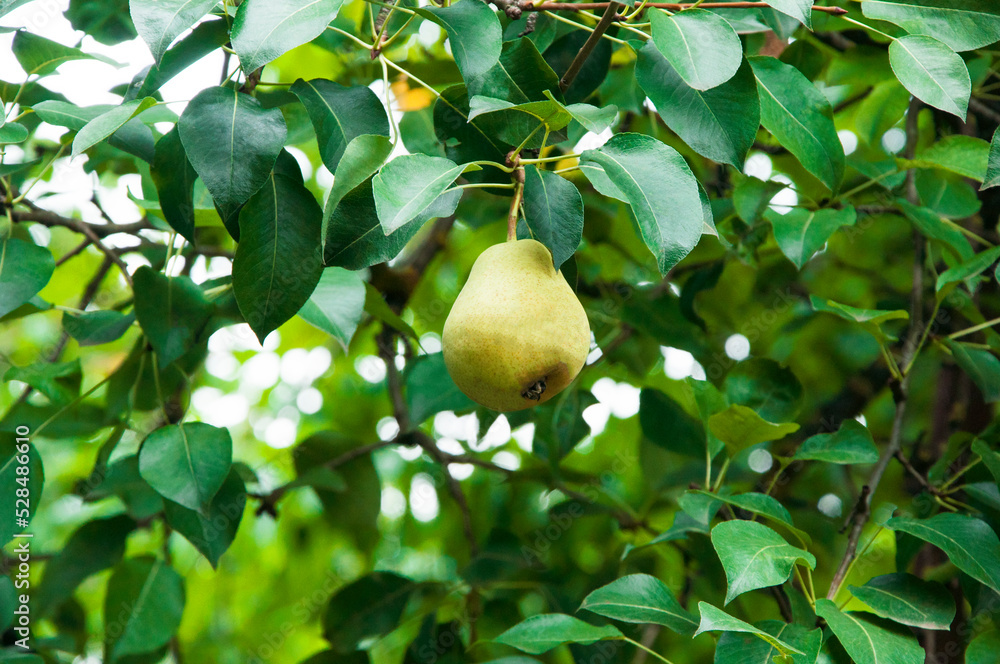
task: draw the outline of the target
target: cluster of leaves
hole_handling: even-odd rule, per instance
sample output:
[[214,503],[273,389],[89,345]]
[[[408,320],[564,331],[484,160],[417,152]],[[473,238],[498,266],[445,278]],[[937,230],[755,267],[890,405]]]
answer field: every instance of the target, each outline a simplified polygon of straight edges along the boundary
[[[65,18],[102,44],[142,38],[154,63],[116,90],[120,104],[79,107],[42,83],[67,61],[116,62],[21,29],[11,39],[26,81],[0,84],[4,110],[1,171],[0,318],[5,381],[17,388],[0,396],[0,493],[16,494],[14,430],[31,431],[29,505],[38,542],[55,542],[32,590],[32,654],[9,647],[24,662],[61,662],[102,649],[107,662],[303,660],[311,662],[540,661],[633,661],[636,651],[670,662],[918,664],[943,653],[977,664],[994,661],[1000,640],[1000,429],[993,420],[1000,389],[998,318],[1000,139],[997,88],[1000,11],[991,0],[865,0],[858,7],[814,6],[813,0],[769,0],[759,6],[658,9],[645,2],[610,2],[604,15],[515,1],[395,2],[325,0],[72,0]],[[491,458],[478,443],[497,420],[456,390],[439,353],[426,351],[476,254],[506,232],[543,241],[585,305],[600,351],[573,386],[547,406],[506,416],[511,427],[534,430],[529,455],[511,439]],[[304,420],[290,470],[275,470],[248,425],[224,428],[197,421],[191,394],[200,387],[237,389],[205,368],[211,341],[243,326],[288,352],[316,344],[338,349],[324,410]],[[136,174],[141,221],[92,223],[54,213],[32,190],[59,162],[80,157],[105,184]],[[221,84],[198,91],[177,116],[159,90],[207,55],[225,53]],[[582,416],[609,389],[638,388],[638,412],[616,414],[596,436]],[[703,379],[673,379],[663,372],[663,354],[689,354],[706,371]],[[480,434],[462,446],[437,426],[455,413],[474,413]],[[442,486],[443,509],[430,526],[415,517],[428,476]],[[0,631],[13,625],[17,591],[6,576],[0,579]],[[211,257],[231,262],[231,276],[196,280],[192,266]],[[409,489],[410,515],[381,515],[382,496]],[[366,354],[380,356],[386,376],[369,385],[354,369]],[[16,505],[3,499],[0,544],[14,539]],[[57,144],[38,135],[41,123],[65,129]],[[319,612],[323,637],[297,637]],[[258,396],[265,408],[288,399],[276,388]],[[735,335],[749,345],[749,359],[732,360]],[[391,415],[399,436],[378,435],[376,425]],[[70,493],[84,506],[67,517],[60,501]],[[0,2],[0,17],[27,2]],[[219,572],[192,571],[201,558]]]

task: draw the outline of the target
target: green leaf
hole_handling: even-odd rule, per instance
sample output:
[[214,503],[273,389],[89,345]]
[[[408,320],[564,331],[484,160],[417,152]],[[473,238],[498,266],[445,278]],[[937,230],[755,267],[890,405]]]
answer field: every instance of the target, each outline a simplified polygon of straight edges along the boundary
[[244,482],[233,467],[215,495],[207,504],[202,511],[195,511],[169,500],[164,501],[164,515],[169,526],[183,536],[209,561],[213,568],[217,568],[219,560],[235,539],[244,511],[247,498]]
[[783,584],[791,575],[798,560],[804,561],[811,569],[815,569],[816,559],[811,553],[788,544],[777,532],[758,522],[737,520],[723,522],[713,528],[711,534],[712,543],[721,561],[726,574],[728,586],[726,604],[741,594],[752,590]]
[[67,312],[63,316],[63,327],[66,332],[77,341],[80,346],[88,346],[109,343],[118,339],[128,330],[135,321],[134,313],[125,314],[112,310],[102,310],[75,314]]
[[834,232],[839,228],[845,226],[853,226],[857,220],[857,213],[851,205],[839,210],[829,208],[817,210],[809,210],[802,208],[794,208],[785,214],[781,214],[773,210],[768,210],[765,214],[766,219],[772,224],[776,240],[783,253],[800,269],[816,252],[820,250]]
[[[0,630],[6,631],[13,624],[16,617],[15,612],[18,603],[18,594],[15,589],[13,579],[9,576],[0,577]],[[36,596],[35,601],[35,610],[40,612],[38,608],[39,604]]]
[[199,422],[163,426],[149,434],[141,446],[139,453],[139,471],[143,479],[162,496],[192,510],[200,510],[208,505],[226,479],[232,463],[232,441],[228,430]]
[[[167,82],[209,53],[228,43],[229,33],[226,21],[219,19],[204,21],[195,26],[193,30],[165,53],[159,63],[154,65],[147,70],[140,71],[133,80],[126,97],[127,99],[148,96],[157,91]],[[152,0],[148,4],[159,6],[163,4]]]
[[137,32],[149,47],[156,64],[160,65],[164,55],[172,42],[201,18],[217,4],[217,0],[130,0],[130,13]]
[[298,78],[289,90],[296,95],[305,107],[315,130],[322,160],[329,170],[335,173],[347,147],[356,136],[373,135],[389,136],[388,120],[382,103],[370,88],[363,86],[345,87],[327,79],[314,79],[307,81]]
[[[343,215],[334,222],[334,217],[342,200],[352,194],[357,197],[357,193],[364,183],[369,182],[391,153],[394,146],[388,137],[379,135],[363,135],[353,138],[347,146],[335,171],[334,183],[326,202],[321,230],[324,255],[327,265],[332,264],[330,249],[327,248],[329,235],[339,231],[339,226],[355,226],[355,220],[359,215]],[[336,246],[344,245],[351,246],[344,237]],[[366,232],[371,230],[371,224],[362,226]],[[366,188],[371,196],[371,184]]]
[[919,151],[914,160],[897,158],[897,164],[902,168],[941,168],[978,181],[983,181],[988,167],[990,144],[979,138],[955,134],[946,137]]
[[[580,159],[581,165],[594,164],[602,169],[607,178],[628,201],[637,220],[643,239],[656,258],[659,271],[664,275],[693,249],[700,239],[704,226],[704,216],[697,182],[683,157],[673,149],[651,137],[634,133],[622,133],[614,136],[602,147],[584,152]],[[591,169],[584,172],[600,191]]]
[[992,630],[978,635],[969,642],[965,653],[966,659],[966,664],[991,664],[995,661],[997,652],[1000,652],[1000,631]]
[[539,127],[544,125],[545,129],[552,134],[562,131],[572,120],[572,116],[563,104],[552,100],[513,104],[505,100],[476,95],[471,98],[470,103],[469,121],[475,120],[477,125],[487,134],[495,136],[509,145],[523,145],[527,148],[537,149],[541,147],[546,132],[539,131]]
[[29,134],[28,128],[18,122],[8,122],[0,126],[0,145],[18,144],[26,140]]
[[955,225],[950,223],[935,212],[927,208],[915,206],[902,199],[897,199],[897,203],[909,221],[923,234],[941,244],[963,262],[974,257],[974,252],[967,238]]
[[[777,648],[755,634],[735,632],[725,632],[720,636],[715,653],[715,664],[771,664],[781,661],[782,656]],[[805,654],[793,654],[790,661],[794,664],[816,664],[823,641],[823,634],[821,629],[809,629],[801,624],[787,623],[777,620],[764,620],[756,623],[754,627],[802,651]]]
[[415,340],[418,340],[418,336],[413,328],[391,309],[384,299],[382,294],[370,283],[365,282],[366,292],[365,311],[377,319],[385,323],[394,329]]
[[970,290],[974,290],[972,280],[991,267],[1000,259],[1000,247],[994,247],[978,254],[973,258],[943,272],[937,277],[936,290],[940,291],[949,284],[960,281],[965,281],[970,284]]
[[0,17],[4,16],[15,9],[32,1],[33,0],[2,0],[0,3]]
[[271,62],[285,53],[322,35],[343,4],[342,0],[254,0],[245,0],[239,7],[233,22],[232,33],[232,43],[244,72],[249,73]]
[[990,351],[947,339],[943,340],[956,362],[976,384],[981,391],[985,400],[989,403],[1000,401],[1000,360]]
[[797,20],[811,30],[813,30],[811,16],[812,14],[813,0],[766,0],[768,5],[781,12]]
[[453,55],[463,78],[467,83],[487,73],[498,63],[501,54],[502,28],[493,8],[477,0],[463,0],[446,7],[435,7],[419,8],[415,10],[419,15],[438,23],[447,32]]
[[[27,518],[29,522],[37,510],[41,498],[44,485],[44,474],[42,460],[35,446],[24,439],[20,434],[12,435],[6,430],[0,442],[0,491],[11,498],[0,502],[0,546],[4,546],[13,539],[15,534],[22,532],[26,528],[18,525],[17,518],[24,518],[23,509],[29,510]],[[16,473],[19,467],[28,469],[28,486],[27,507],[24,503],[18,504],[14,498],[18,489],[24,486],[17,479],[25,475]],[[11,427],[15,434],[17,428]],[[26,453],[24,446],[27,442]]]
[[413,426],[418,425],[434,414],[447,410],[460,411],[475,408],[475,403],[461,392],[451,378],[444,364],[443,354],[436,353],[422,356],[408,366],[405,379],[407,402]]
[[948,630],[956,612],[955,601],[951,594],[942,584],[932,581],[925,581],[909,574],[896,573],[874,577],[861,587],[850,585],[849,589],[852,595],[866,604],[878,615],[903,624],[925,629]]
[[536,410],[535,419],[535,435],[532,442],[532,452],[540,458],[555,463],[571,452],[592,431],[582,416],[583,411],[590,406],[596,404],[597,400],[590,391],[583,389],[572,389],[564,392],[559,398],[553,399]]
[[[452,185],[465,168],[447,159],[420,154],[397,157],[385,165],[373,179],[372,188],[376,207],[384,234],[389,235],[417,217]],[[469,2],[476,0],[463,0]]]
[[53,73],[60,65],[68,61],[86,59],[96,59],[117,66],[115,62],[102,56],[85,53],[79,49],[65,46],[59,43],[20,29],[15,34],[11,48],[15,57],[28,76],[34,75],[43,76]]
[[801,651],[767,632],[738,619],[711,605],[702,601],[698,605],[701,618],[699,626],[694,637],[704,632],[717,631],[747,633],[758,637],[777,649],[784,655],[789,656],[806,654]]
[[738,364],[730,370],[725,379],[723,387],[729,403],[742,405],[753,409],[766,420],[775,421],[791,421],[798,413],[802,404],[803,389],[802,385],[792,370],[769,358],[752,357]]
[[631,623],[646,623],[662,625],[680,634],[688,636],[693,634],[699,623],[687,610],[683,608],[669,588],[661,580],[646,574],[633,574],[621,578],[590,593],[583,601],[580,608],[613,619]]
[[741,405],[731,405],[725,410],[711,416],[708,421],[709,428],[714,435],[725,444],[732,456],[754,445],[761,443],[780,439],[798,430],[800,425],[793,423],[773,423],[765,420],[752,409]]
[[845,170],[845,158],[842,146],[833,123],[833,113],[829,102],[804,75],[793,66],[785,64],[774,58],[756,56],[749,59],[758,83],[761,108],[761,122],[780,144],[788,149],[812,175],[816,177],[832,192],[839,188]]
[[191,165],[181,142],[177,125],[173,129],[162,137],[157,143],[155,156],[150,169],[151,177],[156,188],[163,215],[168,224],[190,243],[195,244],[194,183],[198,175]]
[[865,426],[852,418],[843,421],[839,429],[833,433],[817,434],[803,441],[792,457],[797,460],[812,460],[838,464],[864,464],[873,463],[878,460],[878,452],[870,432]]
[[293,317],[307,301],[318,283],[323,270],[320,242],[322,211],[313,196],[302,184],[284,175],[272,174],[262,188],[247,202],[240,215],[240,240],[233,261],[233,291],[241,313],[262,344],[268,334]]
[[154,652],[168,643],[180,625],[185,602],[184,582],[182,577],[166,563],[150,556],[126,559],[116,567],[107,584],[104,618],[108,662],[117,662],[128,656]]
[[640,393],[639,421],[644,437],[663,449],[697,458],[704,458],[707,441],[705,429],[702,423],[690,415],[674,400],[659,390],[644,388]]
[[938,40],[924,35],[905,35],[892,41],[889,47],[890,63],[898,79],[912,94],[928,104],[952,114],[964,120],[966,116],[971,89],[971,81],[965,61],[945,44]]
[[861,309],[840,303],[822,299],[815,296],[810,296],[810,301],[815,311],[832,314],[849,321],[859,323],[865,323],[876,325],[893,320],[907,320],[909,316],[905,310],[883,310]]
[[998,485],[1000,485],[1000,453],[992,450],[982,440],[978,439],[973,442],[971,448],[974,454],[978,454],[982,459],[984,464],[993,476]]
[[537,47],[528,37],[508,41],[503,43],[499,61],[486,72],[471,78],[463,76],[467,86],[469,96],[481,95],[504,99],[510,103],[517,104],[548,99],[547,92],[555,92],[559,99],[563,98],[559,92],[559,77],[542,56]]
[[77,359],[69,362],[59,363],[40,362],[23,367],[11,366],[3,377],[3,381],[18,380],[27,384],[48,398],[52,403],[64,405],[79,396],[82,379],[80,361]]
[[88,521],[75,531],[55,557],[46,564],[41,582],[32,599],[39,615],[43,615],[73,594],[82,581],[94,574],[118,564],[125,554],[127,537],[135,529],[136,523],[129,516],[119,515]]
[[910,96],[906,89],[895,79],[891,79],[880,82],[873,87],[871,93],[858,105],[854,120],[855,133],[867,144],[873,146],[879,146],[880,142],[886,131],[897,125],[904,116],[909,104]]
[[891,22],[911,33],[927,35],[943,42],[956,51],[960,52],[984,47],[1000,40],[1000,8],[991,0],[865,0],[861,7],[865,17]]
[[652,42],[689,86],[697,90],[707,90],[719,86],[732,78],[740,67],[743,59],[742,45],[736,32],[726,20],[717,14],[703,9],[690,9],[671,15],[658,11],[650,12]]
[[102,44],[112,46],[135,38],[137,34],[128,11],[129,0],[110,0],[106,2],[91,2],[87,0],[70,0],[69,6],[64,15],[70,22],[74,30],[86,33]]
[[323,635],[335,650],[343,654],[353,651],[362,641],[382,636],[396,629],[400,618],[410,598],[418,587],[411,579],[388,572],[373,572],[339,589],[329,600],[323,622]]
[[751,513],[763,516],[781,524],[806,544],[812,540],[808,534],[794,526],[790,513],[778,500],[771,496],[763,493],[751,492],[732,495],[727,495],[699,490],[689,492],[720,502],[735,506]]
[[55,260],[48,249],[20,239],[8,238],[0,244],[0,316],[5,316],[29,301],[47,285],[55,269]]
[[335,267],[323,269],[318,283],[308,301],[303,305],[298,314],[309,323],[333,336],[346,352],[361,320],[364,308],[365,296],[365,284],[357,273]]
[[932,544],[942,550],[956,567],[1000,593],[1000,541],[994,531],[983,521],[973,517],[952,513],[942,513],[927,519],[918,519],[907,517],[893,517],[885,526],[898,532],[904,532]]
[[760,121],[760,106],[756,82],[749,64],[744,60],[733,77],[726,82],[710,90],[700,91],[688,85],[651,42],[647,42],[639,51],[635,71],[636,80],[653,103],[664,122],[693,149],[707,158],[742,169],[747,154],[755,139]]
[[784,183],[773,181],[764,181],[752,176],[739,179],[733,191],[732,200],[737,216],[748,224],[753,225],[762,219],[764,214],[768,209],[771,201],[777,193],[786,188]]
[[991,188],[1000,185],[1000,126],[994,133],[990,146],[988,157],[988,165],[981,189]]
[[[57,100],[47,100],[34,105],[33,110],[40,118],[46,122],[78,131],[82,129],[87,123],[101,115],[117,107],[110,105],[98,105],[86,107],[79,107],[70,103]],[[137,118],[127,122],[107,138],[109,145],[134,155],[148,162],[153,162],[155,146],[151,129]]]
[[530,654],[540,654],[567,643],[590,644],[606,639],[621,639],[623,634],[612,625],[595,626],[568,615],[557,613],[534,615],[511,628],[494,639],[494,642],[510,646]]
[[826,620],[828,625],[841,644],[856,664],[881,664],[888,662],[895,664],[923,664],[925,655],[912,633],[889,622],[864,613],[840,611],[833,601],[822,598],[816,601],[816,614]]
[[88,122],[77,134],[72,143],[72,157],[78,156],[86,150],[109,137],[131,119],[156,104],[156,100],[150,96],[140,100],[134,100],[125,102],[121,105],[110,110]]
[[584,207],[583,200],[575,185],[555,173],[530,165],[525,168],[525,179],[523,197],[524,218],[519,221],[517,229],[518,239],[532,238],[543,243],[552,253],[554,266],[558,271],[564,262],[573,256],[582,241],[584,221]]
[[204,297],[202,290],[187,277],[168,277],[147,266],[141,266],[133,275],[135,295],[134,313],[150,344],[159,356],[159,365],[161,369],[180,357],[193,347],[196,340],[206,325],[214,309],[213,305]]
[[189,103],[178,121],[179,135],[189,161],[204,183],[214,200],[227,229],[235,239],[239,239],[239,207],[265,184],[285,141],[287,131],[280,109],[264,109],[257,99],[232,89],[214,87],[203,90]]

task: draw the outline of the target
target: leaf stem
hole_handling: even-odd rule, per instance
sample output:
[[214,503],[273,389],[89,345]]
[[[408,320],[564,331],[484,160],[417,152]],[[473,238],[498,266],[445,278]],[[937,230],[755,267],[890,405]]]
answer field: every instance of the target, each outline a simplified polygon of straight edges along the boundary
[[988,321],[960,331],[950,334],[947,338],[953,340],[976,332],[985,329],[989,328],[1000,323],[1000,318],[995,318]]
[[673,664],[670,660],[664,657],[640,642],[634,640],[626,636],[622,636],[619,640],[623,640],[648,653],[666,664]]
[[543,158],[527,159],[518,160],[522,164],[534,164],[554,162],[560,161],[566,159],[575,159],[580,157],[580,154],[574,153],[573,154],[561,155]]
[[[331,25],[326,28],[351,40],[360,46],[368,50],[374,49],[373,45],[367,43],[352,34],[334,26]],[[366,0],[370,2],[373,0]]]
[[717,492],[721,486],[732,460],[731,457],[727,456],[720,470],[717,478],[714,485],[711,489],[713,493]]
[[976,459],[968,463],[957,471],[953,476],[939,487],[940,492],[941,491],[947,490],[950,486],[967,472],[976,466],[982,461],[982,457],[977,457]]
[[444,193],[446,193],[457,190],[472,189],[498,188],[501,189],[515,189],[515,183],[466,183],[462,184],[456,185],[446,190]]
[[896,38],[873,27],[859,21],[853,19],[845,15],[840,17],[844,20],[870,31],[887,38],[891,41],[895,41]]
[[85,392],[74,399],[62,407],[40,425],[32,434],[37,437],[46,427],[62,414],[71,408],[77,405],[96,391],[111,379],[114,374],[114,371]]

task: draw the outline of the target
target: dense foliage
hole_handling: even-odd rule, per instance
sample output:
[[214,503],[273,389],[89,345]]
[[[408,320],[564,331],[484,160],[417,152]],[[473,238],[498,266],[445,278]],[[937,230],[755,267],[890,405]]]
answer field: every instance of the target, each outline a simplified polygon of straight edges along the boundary
[[[1000,7],[992,0],[839,0],[821,8],[809,0],[682,6],[644,2],[534,5],[526,0],[386,0],[70,0],[65,16],[85,39],[79,47],[54,42],[29,25],[11,35],[22,78],[1,84],[0,169],[0,414],[1,659],[20,662],[443,663],[617,662],[839,664],[993,663],[1000,652],[1000,432],[994,405],[1000,398],[998,190],[1000,182]],[[441,327],[476,257],[509,233],[542,241],[586,308],[595,340],[587,366],[571,387],[544,406],[503,416],[477,407],[451,382],[440,353]],[[121,103],[80,107],[45,84],[67,62],[117,67],[94,46],[136,39],[147,45],[155,63],[115,89]],[[76,167],[101,184],[59,207],[45,186]],[[221,83],[175,100],[160,88],[206,67],[219,62]],[[105,210],[101,193],[126,185],[137,212],[131,220]],[[4,0],[0,16],[52,11],[50,3]]]

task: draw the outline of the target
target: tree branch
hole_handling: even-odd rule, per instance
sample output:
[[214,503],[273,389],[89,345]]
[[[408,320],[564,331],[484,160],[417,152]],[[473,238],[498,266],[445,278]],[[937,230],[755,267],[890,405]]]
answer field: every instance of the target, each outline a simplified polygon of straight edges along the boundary
[[[582,2],[578,3],[562,2],[540,2],[536,3],[528,1],[522,5],[522,11],[574,11],[603,9],[614,3],[604,2]],[[765,2],[704,2],[699,5],[700,8],[710,9],[715,8],[730,8],[734,9],[747,8],[767,8],[771,6]],[[652,2],[645,5],[649,8],[658,8],[679,11],[694,6],[693,3],[676,3]],[[833,15],[842,15],[849,12],[841,7],[812,6],[813,11],[823,12]]]
[[[560,89],[565,92],[571,85],[600,40],[601,37],[616,19],[617,11],[621,5],[617,2],[612,1],[607,3],[594,3],[595,6],[589,8],[598,8],[596,4],[604,7],[605,11],[597,25],[579,51],[560,81]],[[582,5],[574,5],[569,6],[574,9],[583,9]],[[547,9],[544,2],[541,7]]]

